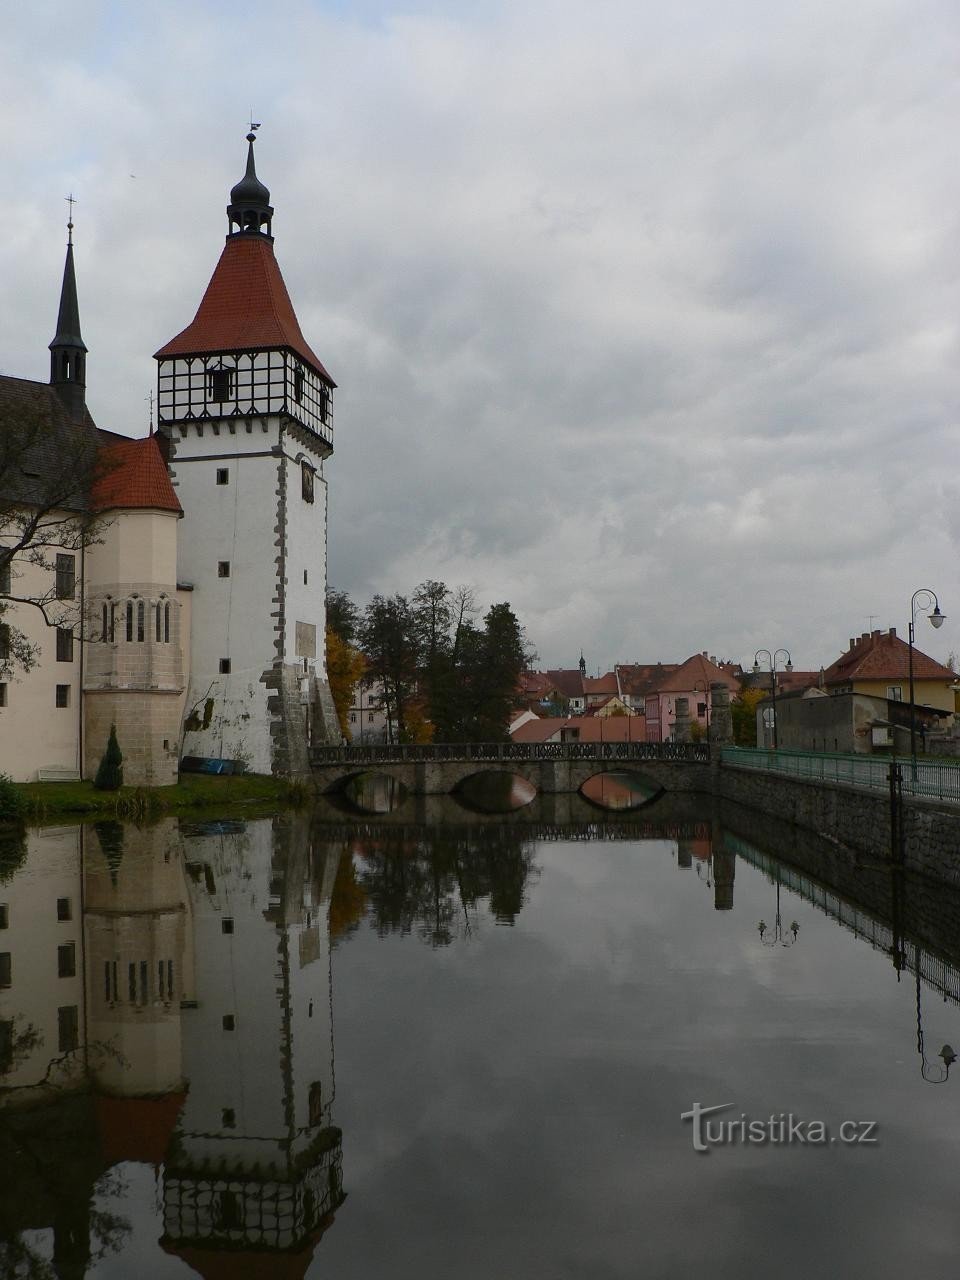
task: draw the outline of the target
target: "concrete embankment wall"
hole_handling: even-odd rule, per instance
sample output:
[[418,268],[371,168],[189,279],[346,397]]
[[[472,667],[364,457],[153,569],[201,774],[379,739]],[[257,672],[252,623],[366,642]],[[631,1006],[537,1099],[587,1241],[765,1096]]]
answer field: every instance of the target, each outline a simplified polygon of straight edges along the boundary
[[826,840],[838,842],[892,864],[902,858],[903,867],[960,887],[960,810],[956,807],[904,796],[899,813],[899,826],[894,830],[888,793],[862,789],[721,765],[715,772],[715,792],[720,798],[813,831]]

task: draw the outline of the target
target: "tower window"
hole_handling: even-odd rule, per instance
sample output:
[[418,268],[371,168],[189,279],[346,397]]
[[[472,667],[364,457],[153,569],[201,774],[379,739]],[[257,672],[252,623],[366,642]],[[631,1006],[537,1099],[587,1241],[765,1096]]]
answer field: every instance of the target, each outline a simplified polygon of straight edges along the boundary
[[218,578],[230,578],[230,561],[218,561]]
[[295,401],[299,404],[302,399],[304,384],[304,372],[301,367],[297,367],[294,372],[293,391]]
[[231,670],[231,660],[228,658],[221,658],[219,664],[219,669],[221,674],[230,674]]
[[233,1031],[235,1028],[235,1018],[233,1014],[228,1014],[222,1016],[222,1029],[225,1031]]
[[224,917],[221,921],[221,930],[224,935],[229,935],[234,933],[234,921],[232,917]]
[[321,420],[325,423],[328,423],[330,402],[329,399],[329,393],[325,388],[321,388],[319,394],[319,412]]
[[227,485],[229,482],[229,468],[218,468],[216,472],[216,485]]
[[230,370],[221,368],[207,370],[207,397],[208,401],[219,403],[233,399],[234,373]]

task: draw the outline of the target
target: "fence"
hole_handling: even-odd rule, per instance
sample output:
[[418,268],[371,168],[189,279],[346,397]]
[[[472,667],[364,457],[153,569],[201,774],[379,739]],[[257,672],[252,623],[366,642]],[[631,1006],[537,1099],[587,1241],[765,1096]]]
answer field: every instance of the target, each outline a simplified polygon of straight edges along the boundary
[[482,762],[516,761],[571,760],[665,761],[681,763],[708,763],[711,749],[707,743],[689,744],[637,742],[589,742],[569,741],[541,743],[484,743],[401,745],[381,744],[365,746],[313,746],[310,752],[313,765],[365,764],[416,762],[475,761]]
[[856,755],[822,754],[783,749],[775,751],[771,750],[725,747],[721,751],[722,766],[773,772],[799,778],[861,788],[889,791],[891,766],[899,768],[903,794],[960,804],[960,767],[957,763],[938,761],[918,761],[914,764],[912,758]]

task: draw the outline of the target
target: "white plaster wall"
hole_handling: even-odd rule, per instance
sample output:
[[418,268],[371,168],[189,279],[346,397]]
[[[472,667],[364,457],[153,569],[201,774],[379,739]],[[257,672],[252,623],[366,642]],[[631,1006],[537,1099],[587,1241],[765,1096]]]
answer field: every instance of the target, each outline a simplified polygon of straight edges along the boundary
[[[272,765],[266,690],[259,677],[273,664],[277,571],[277,483],[279,459],[269,452],[279,445],[279,428],[275,419],[254,419],[235,422],[233,433],[223,424],[217,435],[208,423],[199,437],[195,427],[174,433],[177,443],[172,476],[185,515],[180,524],[178,547],[178,580],[193,585],[191,677],[186,710],[210,696],[216,700],[215,719],[207,730],[185,735],[184,754],[246,758],[253,771],[269,774]],[[223,466],[229,470],[229,484],[216,485],[216,471]],[[218,562],[230,561],[230,577],[219,578]],[[230,658],[231,674],[220,674],[220,658]]]
[[177,537],[180,518],[171,511],[138,510],[111,514],[101,529],[99,541],[87,550],[87,586],[93,591],[103,584],[148,582],[157,583],[169,592],[176,583],[177,561]]
[[[40,663],[28,673],[7,678],[7,707],[0,707],[0,771],[21,782],[36,780],[38,768],[56,766],[79,770],[80,680],[80,643],[75,640],[73,661],[60,663],[56,659],[56,631],[46,625],[40,612],[31,606],[14,604],[9,607],[4,619],[22,630],[40,649]],[[23,595],[41,595],[51,587],[51,573],[20,560],[14,560],[12,592]],[[75,608],[71,610],[78,623],[81,591],[82,555],[76,552],[77,587]],[[56,687],[59,683],[70,685],[70,705],[66,708],[56,708]],[[71,608],[71,602],[56,602],[57,607]]]
[[[40,1043],[0,1080],[0,1088],[36,1086],[45,1082],[59,1087],[80,1086],[84,1077],[85,1010],[83,984],[80,847],[80,827],[74,826],[30,830],[27,857],[12,879],[0,886],[0,903],[7,904],[9,925],[0,931],[0,951],[11,953],[12,979],[11,987],[0,989],[0,1020],[13,1020],[15,1037],[32,1027],[41,1035]],[[78,1012],[78,1050],[50,1070],[50,1063],[62,1057],[59,1050],[58,1007],[76,1005]],[[75,977],[58,977],[58,946],[70,942],[75,944]],[[62,922],[57,919],[57,898],[70,898],[72,920]],[[16,1105],[18,1097],[15,1093],[5,1101]]]
[[[286,526],[286,601],[284,647],[286,662],[302,663],[302,658],[298,659],[296,643],[296,622],[310,623],[316,627],[316,658],[307,660],[307,673],[325,679],[325,612],[327,488],[322,473],[322,458],[298,446],[289,436],[286,441],[285,462],[287,485]],[[304,502],[302,495],[302,478],[300,458],[305,458],[316,470],[313,503]]]

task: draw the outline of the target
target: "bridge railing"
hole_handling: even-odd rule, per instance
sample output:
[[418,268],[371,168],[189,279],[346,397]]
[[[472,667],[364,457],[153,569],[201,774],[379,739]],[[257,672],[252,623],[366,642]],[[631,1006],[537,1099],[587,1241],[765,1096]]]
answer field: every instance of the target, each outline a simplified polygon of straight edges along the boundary
[[521,762],[558,760],[617,761],[667,761],[677,763],[708,763],[711,756],[708,743],[687,744],[630,742],[598,743],[565,742],[561,743],[469,743],[463,744],[315,746],[309,751],[313,766],[359,765],[363,766],[417,762],[474,761],[478,763]]
[[914,764],[911,758],[841,754],[822,754],[783,749],[777,751],[734,747],[722,747],[720,763],[724,766],[770,771],[795,777],[856,787],[889,791],[891,764],[899,767],[903,793],[960,805],[960,768],[956,763],[924,760]]

